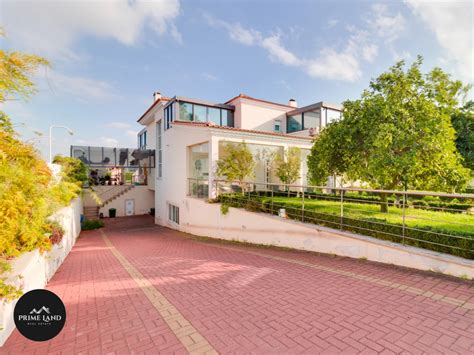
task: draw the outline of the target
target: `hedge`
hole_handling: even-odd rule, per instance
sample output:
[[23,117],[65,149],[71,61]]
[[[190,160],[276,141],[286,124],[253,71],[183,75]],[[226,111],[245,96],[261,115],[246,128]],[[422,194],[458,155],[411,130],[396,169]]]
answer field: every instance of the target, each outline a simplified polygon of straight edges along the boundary
[[269,213],[274,215],[278,215],[278,208],[285,208],[288,218],[320,225],[352,232],[380,239],[417,247],[462,257],[469,259],[474,259],[474,235],[470,233],[454,232],[431,227],[405,227],[405,238],[403,238],[403,225],[389,224],[386,220],[374,218],[363,220],[321,213],[309,209],[303,210],[286,203],[280,203],[272,208],[272,204],[270,201],[264,202],[259,198],[256,197],[244,199],[240,198],[236,199],[233,195],[220,195],[218,201],[226,205],[239,208],[244,208],[248,211]]

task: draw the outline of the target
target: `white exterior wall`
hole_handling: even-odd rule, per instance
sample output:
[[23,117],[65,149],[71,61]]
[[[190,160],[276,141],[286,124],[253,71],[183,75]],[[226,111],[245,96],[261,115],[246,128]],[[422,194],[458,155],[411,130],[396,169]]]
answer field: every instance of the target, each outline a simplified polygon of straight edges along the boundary
[[238,128],[263,131],[274,132],[274,121],[278,118],[281,122],[281,132],[286,133],[286,113],[294,109],[295,108],[260,102],[243,98],[239,98],[232,102],[232,103],[236,108],[234,115],[235,121],[235,126]]
[[169,225],[167,204],[170,203],[181,208],[183,205],[187,195],[188,183],[187,179],[188,175],[188,147],[192,145],[203,143],[208,141],[212,138],[208,129],[191,128],[177,125],[163,132],[162,139],[163,163],[162,178],[156,178],[155,187],[155,223],[162,225]]

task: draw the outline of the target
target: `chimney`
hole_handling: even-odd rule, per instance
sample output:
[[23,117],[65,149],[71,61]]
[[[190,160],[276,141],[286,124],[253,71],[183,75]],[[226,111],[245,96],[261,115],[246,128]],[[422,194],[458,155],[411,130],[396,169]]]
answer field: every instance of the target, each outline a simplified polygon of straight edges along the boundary
[[297,101],[294,99],[290,99],[288,103],[289,104],[287,105],[292,107],[297,108]]
[[161,99],[161,93],[159,92],[154,92],[153,94],[154,102],[155,102],[160,99]]

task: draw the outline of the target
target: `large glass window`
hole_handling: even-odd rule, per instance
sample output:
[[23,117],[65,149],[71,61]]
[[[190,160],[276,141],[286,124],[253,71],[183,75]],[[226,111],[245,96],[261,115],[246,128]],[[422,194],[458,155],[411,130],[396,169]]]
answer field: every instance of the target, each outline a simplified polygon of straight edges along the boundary
[[220,120],[220,109],[216,108],[208,107],[208,113],[207,120],[216,124],[217,125],[221,125]]
[[300,114],[292,116],[290,116],[288,117],[287,122],[287,132],[289,133],[298,131],[303,130],[303,124],[302,115]]
[[207,142],[205,143],[189,147],[189,178],[198,179],[207,179],[209,175],[209,145]]
[[[209,107],[201,105],[184,102],[179,102],[179,120],[184,121],[207,122],[212,122],[217,125],[233,127],[234,125],[234,121],[233,112],[230,110],[213,107]],[[165,112],[165,118],[166,116],[166,110]]]
[[179,120],[184,121],[193,121],[193,105],[189,103],[184,102],[180,102],[179,105]]
[[198,105],[194,105],[194,121],[199,122],[205,122],[207,121],[206,116],[207,118],[207,107]]
[[303,129],[315,128],[320,126],[320,111],[309,111],[303,113],[304,128]]

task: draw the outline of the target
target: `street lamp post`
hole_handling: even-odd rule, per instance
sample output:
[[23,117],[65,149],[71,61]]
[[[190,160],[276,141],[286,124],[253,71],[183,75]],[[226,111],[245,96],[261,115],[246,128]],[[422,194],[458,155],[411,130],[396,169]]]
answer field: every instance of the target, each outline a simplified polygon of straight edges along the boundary
[[70,135],[73,135],[73,131],[67,127],[66,126],[56,125],[51,125],[49,128],[49,163],[52,163],[52,129],[55,128],[62,128],[67,130]]

